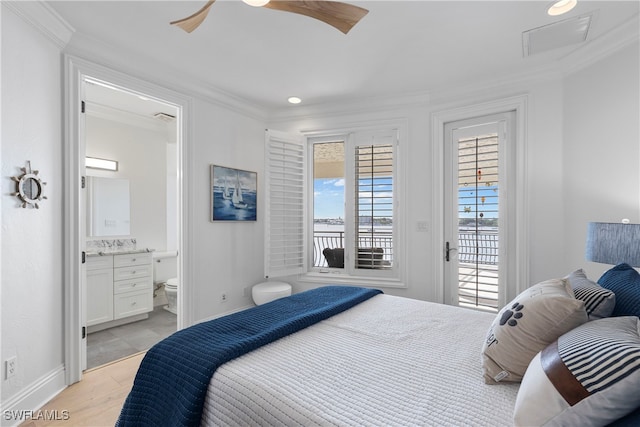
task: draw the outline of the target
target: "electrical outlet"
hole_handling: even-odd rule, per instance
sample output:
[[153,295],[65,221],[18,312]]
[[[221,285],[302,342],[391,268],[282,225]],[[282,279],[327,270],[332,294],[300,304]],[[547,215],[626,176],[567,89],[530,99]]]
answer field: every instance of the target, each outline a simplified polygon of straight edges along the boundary
[[227,298],[227,294],[226,293],[222,293],[221,296],[221,302],[226,302]]
[[16,372],[17,366],[17,358],[18,357],[14,356],[5,361],[5,379],[8,379],[14,376]]
[[248,287],[244,287],[243,290],[243,296],[245,297],[249,297],[250,295],[250,288]]

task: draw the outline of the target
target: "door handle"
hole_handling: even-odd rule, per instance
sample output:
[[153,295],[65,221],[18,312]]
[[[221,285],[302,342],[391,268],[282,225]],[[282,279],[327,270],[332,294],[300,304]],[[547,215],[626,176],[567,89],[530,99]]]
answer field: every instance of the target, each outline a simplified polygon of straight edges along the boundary
[[445,259],[448,263],[450,260],[450,252],[453,251],[457,251],[457,248],[450,247],[450,244],[447,240],[445,247]]

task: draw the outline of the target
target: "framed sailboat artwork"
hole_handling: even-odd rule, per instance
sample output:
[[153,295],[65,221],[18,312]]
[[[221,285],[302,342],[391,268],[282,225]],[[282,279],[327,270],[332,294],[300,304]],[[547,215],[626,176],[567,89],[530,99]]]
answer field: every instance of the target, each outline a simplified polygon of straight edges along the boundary
[[216,165],[211,165],[211,184],[210,188],[211,198],[211,221],[256,221],[257,217],[257,173],[249,171]]

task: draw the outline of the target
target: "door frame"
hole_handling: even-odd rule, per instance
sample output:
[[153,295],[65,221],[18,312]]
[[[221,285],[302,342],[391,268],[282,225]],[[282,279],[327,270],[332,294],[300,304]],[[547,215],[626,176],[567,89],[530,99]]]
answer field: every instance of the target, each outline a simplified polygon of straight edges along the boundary
[[67,386],[82,379],[83,348],[86,348],[86,338],[81,337],[84,324],[82,283],[83,275],[82,253],[85,249],[86,229],[81,182],[84,175],[85,139],[81,107],[84,77],[92,77],[126,89],[134,93],[145,94],[174,105],[178,110],[177,120],[178,194],[178,278],[181,284],[178,291],[178,306],[177,329],[192,325],[193,301],[191,283],[193,257],[190,204],[193,199],[190,171],[193,163],[192,148],[192,99],[145,80],[128,75],[71,55],[64,55],[63,110],[65,114],[64,127],[64,225],[64,319],[65,341],[64,345],[65,379]]
[[435,284],[434,295],[435,301],[446,304],[445,293],[444,270],[445,243],[444,220],[444,179],[445,163],[444,152],[447,139],[445,128],[447,123],[461,121],[478,117],[511,112],[514,114],[515,183],[515,203],[514,250],[510,255],[515,257],[512,275],[515,283],[505,289],[504,300],[509,301],[529,286],[529,245],[527,180],[527,139],[528,95],[520,95],[482,103],[438,111],[431,114],[432,145],[431,150],[432,158],[431,179],[434,198],[431,209],[433,237],[431,241],[431,249],[434,259],[430,274],[430,283]]

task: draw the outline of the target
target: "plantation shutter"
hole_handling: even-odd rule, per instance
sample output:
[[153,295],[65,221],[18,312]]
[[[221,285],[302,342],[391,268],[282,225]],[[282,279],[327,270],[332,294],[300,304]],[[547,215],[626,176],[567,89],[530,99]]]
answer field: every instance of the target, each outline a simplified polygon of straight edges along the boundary
[[304,194],[305,186],[305,149],[301,136],[270,130],[266,131],[266,146],[265,185],[266,189],[265,242],[265,277],[274,277],[285,276],[303,273],[305,268],[304,256],[305,240],[304,212],[305,200]]
[[354,217],[355,223],[355,263],[354,267],[358,269],[391,270],[394,264],[394,214],[395,208],[394,185],[395,147],[398,141],[397,130],[361,132],[355,133],[355,213]]
[[499,197],[501,185],[499,174],[499,138],[497,132],[466,138],[461,138],[457,141],[458,161],[458,304],[465,307],[482,308],[492,311],[499,311],[499,243],[500,239],[499,214]]

